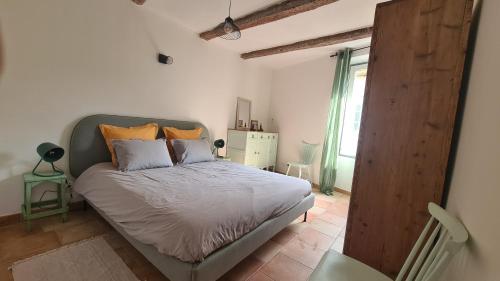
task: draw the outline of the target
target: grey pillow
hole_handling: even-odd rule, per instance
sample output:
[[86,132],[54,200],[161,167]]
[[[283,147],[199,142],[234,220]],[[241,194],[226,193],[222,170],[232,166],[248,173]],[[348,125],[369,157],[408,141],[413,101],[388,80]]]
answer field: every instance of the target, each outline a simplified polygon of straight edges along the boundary
[[116,154],[118,165],[118,169],[122,171],[131,171],[145,169],[165,167],[171,167],[173,164],[167,148],[165,139],[160,139],[156,140],[111,140]]
[[177,139],[173,139],[172,142],[172,146],[176,157],[179,164],[186,164],[199,162],[214,161],[214,157],[211,151],[209,143],[205,140],[197,140]]

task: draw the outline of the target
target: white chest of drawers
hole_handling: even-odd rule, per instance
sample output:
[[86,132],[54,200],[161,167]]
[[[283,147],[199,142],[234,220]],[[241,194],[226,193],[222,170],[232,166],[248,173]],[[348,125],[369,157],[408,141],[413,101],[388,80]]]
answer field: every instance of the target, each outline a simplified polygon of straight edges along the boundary
[[278,140],[278,134],[274,133],[247,131],[228,130],[227,157],[230,157],[232,161],[262,169],[267,169],[274,170],[276,163]]

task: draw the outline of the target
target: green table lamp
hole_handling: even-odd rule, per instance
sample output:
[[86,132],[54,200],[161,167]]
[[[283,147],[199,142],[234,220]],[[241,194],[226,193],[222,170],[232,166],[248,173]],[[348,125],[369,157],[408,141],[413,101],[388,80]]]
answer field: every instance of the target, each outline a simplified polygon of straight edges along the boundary
[[[41,158],[37,165],[33,168],[32,174],[42,177],[48,177],[60,175],[64,174],[64,172],[54,166],[54,162],[58,160],[63,157],[64,153],[64,149],[52,143],[46,142],[41,144],[37,148],[37,152]],[[41,163],[42,160],[51,164],[52,168],[52,173],[43,173],[41,174],[35,171]]]

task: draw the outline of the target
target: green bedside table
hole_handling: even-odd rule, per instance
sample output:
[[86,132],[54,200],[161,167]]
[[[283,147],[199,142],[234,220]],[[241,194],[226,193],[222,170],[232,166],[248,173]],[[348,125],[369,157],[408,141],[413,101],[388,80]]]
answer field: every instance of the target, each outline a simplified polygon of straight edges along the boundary
[[[42,177],[34,175],[31,173],[23,174],[24,184],[24,203],[21,207],[21,211],[26,224],[27,230],[31,231],[31,220],[49,216],[59,214],[61,214],[64,223],[67,219],[68,208],[66,200],[67,179],[65,175],[58,175],[47,177]],[[57,184],[57,199],[46,200],[37,202],[31,202],[32,191],[35,187],[44,182],[48,182]],[[33,213],[33,209],[44,207],[49,207],[53,204],[55,208],[44,211]]]

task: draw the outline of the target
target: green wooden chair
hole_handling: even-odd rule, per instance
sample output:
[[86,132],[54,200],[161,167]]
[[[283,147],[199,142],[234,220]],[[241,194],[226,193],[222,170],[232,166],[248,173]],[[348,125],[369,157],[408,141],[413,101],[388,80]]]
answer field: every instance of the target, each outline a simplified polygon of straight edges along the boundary
[[[461,222],[449,214],[439,206],[433,203],[429,203],[428,207],[431,217],[409,255],[395,281],[437,281],[443,271],[449,263],[451,259],[465,243],[468,239],[468,232]],[[309,279],[311,281],[393,281],[389,277],[370,267],[354,259],[330,250],[323,257]],[[432,227],[436,222],[436,225],[430,233]]]
[[312,164],[314,160],[317,148],[320,144],[313,144],[303,141],[302,142],[302,149],[301,158],[300,162],[288,162],[287,165],[288,166],[287,170],[286,175],[289,175],[291,168],[294,167],[298,168],[299,172],[299,178],[302,178],[302,169],[305,169],[307,171],[308,179],[311,183],[312,181]]

